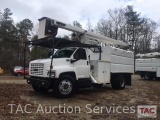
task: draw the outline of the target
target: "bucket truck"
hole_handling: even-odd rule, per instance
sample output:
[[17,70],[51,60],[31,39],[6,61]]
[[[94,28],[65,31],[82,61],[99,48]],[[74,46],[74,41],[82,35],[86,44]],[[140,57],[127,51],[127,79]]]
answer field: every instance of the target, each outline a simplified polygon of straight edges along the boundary
[[[131,51],[120,49],[128,46],[126,43],[121,41],[112,39],[83,29],[78,27],[73,26],[69,24],[45,17],[39,19],[39,25],[38,40],[31,41],[25,42],[25,50],[27,45],[28,46],[34,45],[43,47],[52,48],[53,50],[50,58],[46,59],[42,59],[34,60],[29,63],[29,77],[26,77],[27,83],[32,85],[33,89],[37,92],[46,92],[50,89],[53,89],[54,92],[58,97],[63,98],[71,97],[75,92],[79,88],[96,87],[100,87],[105,84],[111,84],[112,88],[117,89],[124,89],[126,85],[131,86],[131,76],[134,71],[134,58],[133,60],[134,55]],[[67,30],[73,32],[72,36],[77,40],[70,40],[63,38],[57,38],[56,36],[59,28]],[[54,49],[58,49],[54,55]]]

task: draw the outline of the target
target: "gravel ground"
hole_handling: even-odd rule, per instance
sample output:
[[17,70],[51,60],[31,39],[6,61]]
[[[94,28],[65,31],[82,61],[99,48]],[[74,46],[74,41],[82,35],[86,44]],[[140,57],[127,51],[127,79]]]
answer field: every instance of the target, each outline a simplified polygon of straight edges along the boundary
[[[60,119],[63,120],[87,120],[92,119],[97,120],[103,120],[107,119],[112,120],[137,120],[137,113],[132,112],[130,113],[117,113],[113,111],[119,106],[123,107],[121,108],[128,107],[131,109],[131,107],[135,108],[139,105],[157,105],[157,120],[160,119],[160,81],[152,80],[154,81],[147,81],[142,79],[141,80],[139,76],[135,75],[132,78],[132,87],[127,87],[123,90],[113,90],[110,85],[106,85],[99,89],[92,89],[94,88],[80,90],[74,97],[67,99],[57,99],[54,95],[52,90],[45,94],[39,94],[33,91],[30,85],[26,84],[26,82],[23,77],[1,76],[0,79],[0,120],[3,119],[18,119],[25,120],[23,119],[50,120]],[[12,114],[11,111],[11,107],[7,104],[14,104]],[[111,107],[112,112],[110,114],[107,110]],[[26,111],[25,110],[25,106],[28,104]],[[27,111],[32,112],[27,114]]]
[[0,84],[27,84],[26,81],[27,80],[24,80],[23,76],[0,76]]
[[27,84],[26,81],[27,80],[0,80],[0,84]]

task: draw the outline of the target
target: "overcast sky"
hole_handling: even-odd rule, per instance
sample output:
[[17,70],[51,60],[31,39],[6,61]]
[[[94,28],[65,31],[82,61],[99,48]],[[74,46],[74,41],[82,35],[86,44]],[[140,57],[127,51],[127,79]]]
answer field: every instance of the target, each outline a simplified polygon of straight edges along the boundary
[[80,22],[83,26],[86,24],[88,19],[90,19],[91,23],[95,25],[98,21],[99,20],[103,18],[107,18],[107,10],[110,9],[119,8],[123,8],[127,6],[128,5],[133,5],[136,11],[140,12],[142,16],[149,18],[150,18],[156,22],[160,20],[160,11],[159,7],[160,1],[158,0],[128,0],[130,1],[124,0],[0,0],[0,10],[2,10],[5,8],[10,8],[13,13],[13,17],[16,22],[17,22],[24,19],[24,18],[28,18],[34,22],[34,24],[38,23],[38,19],[45,16],[48,17],[62,21],[68,23],[72,23],[72,21],[76,20]]

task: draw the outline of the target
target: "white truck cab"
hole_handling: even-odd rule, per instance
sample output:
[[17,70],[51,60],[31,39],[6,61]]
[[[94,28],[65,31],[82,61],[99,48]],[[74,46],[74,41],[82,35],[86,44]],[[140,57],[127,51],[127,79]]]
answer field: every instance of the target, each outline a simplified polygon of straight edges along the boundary
[[[50,58],[46,59],[40,59],[31,61],[29,65],[29,77],[26,78],[28,83],[32,85],[33,89],[37,92],[46,92],[50,89],[52,89],[58,97],[62,98],[71,97],[75,93],[76,89],[81,88],[92,87],[90,86],[96,87],[100,87],[104,84],[111,84],[114,89],[124,89],[126,85],[131,85],[131,76],[134,70],[134,56],[132,52],[118,48],[110,46],[111,44],[116,46],[118,45],[122,46],[126,46],[127,44],[120,41],[117,41],[94,33],[88,32],[85,30],[48,18],[40,18],[39,36],[38,40],[26,42],[25,48],[28,45],[35,45],[44,47],[53,48],[53,53],[54,53],[54,48],[59,49],[54,54],[52,54]],[[78,32],[80,36],[77,37],[77,39],[81,39],[81,42],[77,41],[68,40],[64,38],[55,38],[56,34],[59,27],[65,29],[75,32]],[[103,40],[104,45],[101,46],[100,44]],[[98,42],[98,44],[95,44],[95,41]]]
[[[53,56],[53,62],[51,68],[52,66],[51,74],[51,78],[59,78],[59,77],[61,73],[70,72],[74,72],[76,79],[85,78],[89,78],[90,70],[90,66],[89,61],[87,55],[88,54],[85,48],[70,47],[68,48],[64,48],[57,51]],[[43,59],[31,61],[29,67],[30,65],[30,73],[28,73],[32,76],[33,75],[39,77],[49,77],[50,73],[50,67],[51,57],[47,59]],[[43,66],[43,70],[42,68]]]

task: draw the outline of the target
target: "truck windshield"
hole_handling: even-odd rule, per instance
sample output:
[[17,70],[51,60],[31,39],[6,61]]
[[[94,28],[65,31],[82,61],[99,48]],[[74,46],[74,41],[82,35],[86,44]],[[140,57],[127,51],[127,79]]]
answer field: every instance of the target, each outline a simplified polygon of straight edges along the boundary
[[[65,48],[67,49],[62,49],[57,51],[53,56],[53,58],[70,58],[73,53],[74,52],[76,48]],[[51,58],[51,57],[50,56],[50,58]]]

